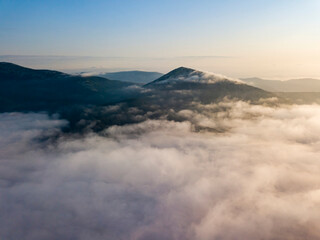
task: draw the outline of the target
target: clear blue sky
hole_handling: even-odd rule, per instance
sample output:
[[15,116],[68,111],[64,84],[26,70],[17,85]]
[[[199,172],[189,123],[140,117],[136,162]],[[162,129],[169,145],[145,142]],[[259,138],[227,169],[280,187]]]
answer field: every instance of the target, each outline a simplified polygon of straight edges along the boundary
[[[48,0],[0,0],[0,55],[31,55],[46,56],[38,67],[59,68],[77,68],[90,67],[151,69],[165,71],[179,65],[186,65],[234,76],[254,75],[267,76],[320,76],[319,68],[320,58],[320,0],[216,0],[147,0]],[[78,56],[78,60],[68,60],[49,62],[46,58],[53,56]],[[32,59],[25,63],[37,68],[37,62]]]

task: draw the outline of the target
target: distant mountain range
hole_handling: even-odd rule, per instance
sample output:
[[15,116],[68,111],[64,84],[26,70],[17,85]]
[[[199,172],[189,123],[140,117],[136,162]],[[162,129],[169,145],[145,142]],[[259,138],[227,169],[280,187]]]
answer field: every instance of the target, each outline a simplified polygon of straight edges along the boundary
[[[36,70],[9,63],[1,62],[0,67],[0,112],[25,111],[45,111],[49,113],[57,113],[63,118],[69,120],[71,131],[81,131],[78,129],[86,129],[87,123],[95,122],[94,130],[98,131],[109,125],[139,122],[145,119],[156,119],[160,116],[166,115],[170,119],[171,113],[186,109],[191,109],[194,103],[208,104],[217,102],[225,98],[243,100],[259,103],[260,99],[275,97],[284,101],[303,103],[305,101],[311,102],[319,98],[317,93],[311,94],[272,93],[247,84],[242,81],[211,73],[198,71],[190,68],[180,67],[144,85],[93,76],[89,77],[71,75],[57,71],[45,70]],[[137,116],[131,114],[129,119],[127,112],[137,111]]]
[[157,72],[137,71],[123,71],[119,72],[114,72],[106,73],[98,75],[100,77],[108,78],[108,79],[124,81],[136,83],[140,84],[144,84],[152,81],[162,76],[164,74]]
[[247,78],[243,79],[240,79],[250,85],[272,92],[320,92],[320,80],[308,78],[300,79],[294,79],[285,81],[273,80],[268,80],[257,78]]

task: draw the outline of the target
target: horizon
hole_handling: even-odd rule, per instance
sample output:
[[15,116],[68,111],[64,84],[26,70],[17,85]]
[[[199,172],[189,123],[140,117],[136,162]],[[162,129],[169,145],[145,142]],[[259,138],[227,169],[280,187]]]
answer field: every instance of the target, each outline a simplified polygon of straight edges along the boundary
[[[49,65],[45,64],[40,67],[36,64],[30,63],[29,60],[22,60],[12,61],[12,56],[0,56],[0,62],[5,62],[15,64],[20,66],[37,70],[54,70],[62,72],[69,74],[78,74],[87,73],[93,76],[98,75],[105,73],[129,72],[134,71],[151,72],[155,72],[165,74],[177,68],[182,67],[190,68],[195,70],[207,72],[214,74],[219,74],[238,79],[246,79],[255,78],[265,80],[275,81],[280,80],[278,81],[296,80],[311,79],[320,80],[320,76],[293,76],[289,77],[279,76],[268,77],[264,76],[244,76],[240,77],[236,76],[228,75],[220,72],[210,71],[206,69],[201,69],[190,66],[182,66],[184,65],[177,66],[166,71],[157,71],[157,69],[133,68],[135,67],[129,68],[111,68],[91,66],[92,67],[74,68],[54,68]],[[42,59],[42,56],[29,56],[19,56],[19,58],[25,58],[34,57],[38,59],[38,60]],[[68,58],[73,58],[75,57],[57,56],[46,56],[44,57],[57,58],[65,57]],[[5,61],[6,58],[9,61]]]

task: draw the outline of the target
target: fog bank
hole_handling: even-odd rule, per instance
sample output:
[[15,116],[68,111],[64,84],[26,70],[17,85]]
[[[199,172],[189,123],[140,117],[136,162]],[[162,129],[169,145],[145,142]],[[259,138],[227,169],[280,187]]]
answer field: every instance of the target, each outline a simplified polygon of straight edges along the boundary
[[193,108],[170,113],[180,121],[160,120],[147,120],[141,123],[122,126],[112,126],[104,130],[103,134],[89,133],[81,138],[60,137],[54,143],[37,140],[58,132],[58,128],[67,124],[64,120],[33,113],[0,114],[0,127],[3,132],[0,139],[0,236],[5,239],[93,239],[191,239],[205,240],[214,239],[224,240],[245,239],[319,239],[320,204],[320,105],[281,106],[253,105],[243,102],[226,101],[216,104],[202,105],[195,102]]

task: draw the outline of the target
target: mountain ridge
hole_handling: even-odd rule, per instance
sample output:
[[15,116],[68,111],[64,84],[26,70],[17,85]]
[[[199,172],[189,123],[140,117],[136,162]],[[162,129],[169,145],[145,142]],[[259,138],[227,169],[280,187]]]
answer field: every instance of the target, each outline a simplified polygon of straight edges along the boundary
[[121,96],[118,90],[132,85],[132,83],[123,82],[99,77],[84,77],[71,75],[56,71],[46,70],[36,70],[9,63],[0,63],[0,111],[31,110],[45,110],[58,108],[66,106],[70,104],[94,104],[107,103],[113,101],[117,101]]
[[162,73],[156,72],[152,72],[137,70],[133,70],[135,71],[125,71],[113,72],[109,72],[102,74],[97,75],[97,76],[106,78],[114,80],[117,80],[131,82],[139,84],[145,84],[157,79],[163,75]]
[[9,78],[13,80],[24,80],[28,78],[37,79],[46,79],[55,77],[64,77],[68,76],[68,74],[61,72],[53,70],[41,69],[34,69],[25,67],[15,64],[8,62],[0,62],[0,80],[5,80]]

